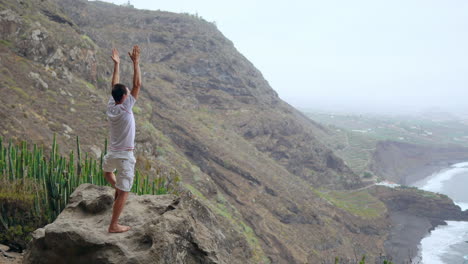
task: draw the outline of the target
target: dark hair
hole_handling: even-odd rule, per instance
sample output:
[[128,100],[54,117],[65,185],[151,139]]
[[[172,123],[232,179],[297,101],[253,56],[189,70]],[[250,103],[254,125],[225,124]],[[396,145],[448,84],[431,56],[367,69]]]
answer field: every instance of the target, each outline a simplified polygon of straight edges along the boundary
[[114,85],[112,91],[112,95],[116,103],[120,102],[122,99],[123,95],[127,94],[127,90],[125,85],[119,83]]

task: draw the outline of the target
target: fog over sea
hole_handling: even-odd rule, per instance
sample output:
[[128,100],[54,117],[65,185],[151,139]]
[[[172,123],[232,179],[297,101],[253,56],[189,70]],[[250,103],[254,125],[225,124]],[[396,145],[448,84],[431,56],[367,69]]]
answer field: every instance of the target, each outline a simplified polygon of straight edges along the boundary
[[[468,263],[468,222],[454,221],[447,221],[447,225],[438,227],[427,236],[423,238],[419,247],[419,258],[412,263],[433,264],[463,264]],[[445,194],[464,210],[468,210],[468,162],[464,162],[455,164],[430,176],[423,180],[415,183],[414,186],[424,190]]]

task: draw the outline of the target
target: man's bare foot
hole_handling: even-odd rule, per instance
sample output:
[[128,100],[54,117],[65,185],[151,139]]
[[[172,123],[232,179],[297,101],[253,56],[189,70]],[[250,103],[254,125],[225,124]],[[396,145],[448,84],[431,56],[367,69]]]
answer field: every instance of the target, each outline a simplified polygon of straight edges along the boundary
[[110,226],[108,230],[109,233],[121,233],[129,231],[132,228],[129,226],[125,226],[117,224],[114,226]]

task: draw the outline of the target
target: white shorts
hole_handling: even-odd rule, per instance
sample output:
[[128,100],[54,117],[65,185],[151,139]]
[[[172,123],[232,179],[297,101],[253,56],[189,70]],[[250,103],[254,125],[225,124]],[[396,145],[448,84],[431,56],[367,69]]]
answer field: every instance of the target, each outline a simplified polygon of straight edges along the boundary
[[115,187],[123,191],[128,192],[130,191],[133,184],[134,176],[134,169],[136,161],[132,151],[110,151],[104,156],[102,168],[104,172],[113,172],[117,169],[116,182]]

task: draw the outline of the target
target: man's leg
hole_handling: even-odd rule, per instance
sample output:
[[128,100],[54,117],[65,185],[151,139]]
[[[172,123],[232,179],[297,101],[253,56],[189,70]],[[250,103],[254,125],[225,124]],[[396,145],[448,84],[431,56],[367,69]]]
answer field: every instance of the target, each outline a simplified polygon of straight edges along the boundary
[[122,211],[126,201],[129,194],[129,192],[127,192],[120,190],[116,188],[117,195],[117,199],[115,201],[113,206],[113,210],[111,222],[109,227],[108,232],[113,233],[118,233],[125,232],[131,229],[129,226],[118,225],[118,219]]
[[118,196],[117,187],[116,189],[115,186],[116,182],[116,178],[114,173],[112,172],[104,172],[104,175],[106,179],[113,188],[115,188],[115,193],[114,198],[114,200],[116,200]]
[[110,185],[111,183],[111,186],[115,188],[116,180],[115,174],[112,172],[104,172],[104,175],[106,179],[109,183]]
[[123,159],[119,160],[117,167],[119,174],[116,180],[115,186],[117,197],[114,202],[112,217],[111,222],[109,228],[109,232],[114,233],[130,231],[130,227],[128,226],[119,225],[118,222],[119,217],[122,212],[130,191],[133,184],[134,170],[135,160],[133,157],[133,153],[129,152],[129,156],[131,154],[128,159]]

